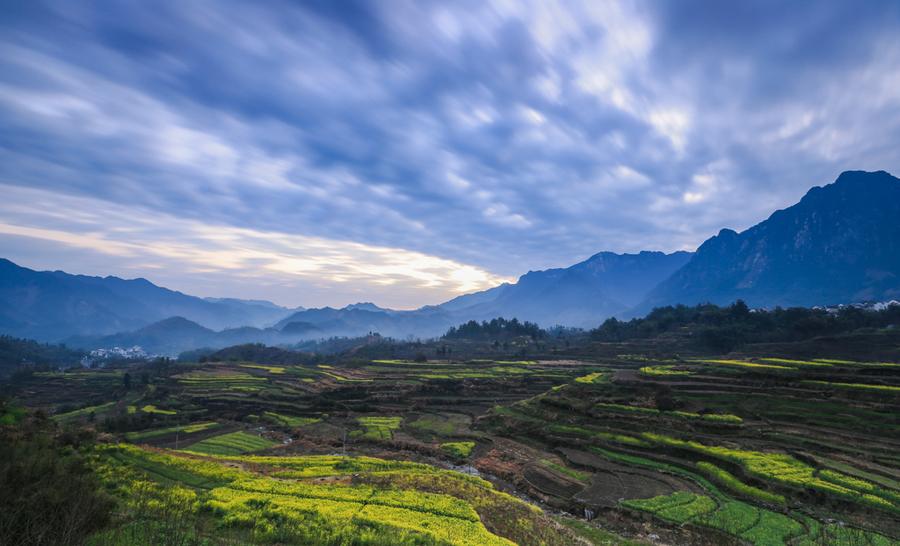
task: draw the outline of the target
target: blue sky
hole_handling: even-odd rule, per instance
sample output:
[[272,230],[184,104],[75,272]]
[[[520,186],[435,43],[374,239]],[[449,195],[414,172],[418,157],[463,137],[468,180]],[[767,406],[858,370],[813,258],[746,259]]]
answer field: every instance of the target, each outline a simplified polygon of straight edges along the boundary
[[831,182],[843,169],[900,170],[900,2],[795,2],[760,1],[534,2],[232,2],[228,1],[8,2],[0,18],[0,255],[34,268],[146,278],[197,295],[266,298],[286,305],[340,305],[361,300],[408,309],[515,278],[527,270],[569,265],[600,251],[690,250],[724,226],[742,230],[798,200],[810,186]]

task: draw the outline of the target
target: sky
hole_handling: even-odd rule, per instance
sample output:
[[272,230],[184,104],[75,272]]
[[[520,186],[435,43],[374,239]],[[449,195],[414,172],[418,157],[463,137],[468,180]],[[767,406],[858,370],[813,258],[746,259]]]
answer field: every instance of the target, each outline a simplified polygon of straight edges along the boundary
[[800,199],[810,187],[830,183],[844,170],[900,170],[900,1],[565,1],[361,2],[349,0],[239,2],[226,0],[47,2],[7,2],[0,14],[0,255],[30,268],[147,279],[194,295],[263,298],[288,306],[338,306],[358,301],[409,309],[513,280],[526,271],[571,265],[599,251],[692,250],[723,227],[743,230]]

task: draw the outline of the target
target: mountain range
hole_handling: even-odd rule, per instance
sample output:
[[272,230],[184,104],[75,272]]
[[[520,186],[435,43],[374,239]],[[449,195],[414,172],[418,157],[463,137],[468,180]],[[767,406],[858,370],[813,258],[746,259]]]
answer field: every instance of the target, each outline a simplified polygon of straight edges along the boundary
[[90,277],[60,272],[37,272],[0,259],[0,333],[49,341],[64,340],[73,345],[88,348],[139,344],[149,351],[170,353],[203,346],[218,347],[251,341],[276,344],[335,335],[357,336],[372,331],[395,337],[441,335],[448,327],[470,320],[485,320],[500,316],[551,325],[593,327],[609,316],[637,317],[657,306],[708,302],[726,304],[741,298],[752,307],[807,306],[900,299],[900,180],[885,172],[847,171],[828,186],[812,188],[796,205],[775,212],[766,220],[740,233],[725,228],[693,252],[617,254],[603,251],[571,267],[526,272],[517,281],[410,311],[389,310],[367,302],[341,308],[289,309],[265,301],[199,298],[159,287],[144,279],[125,280],[115,277]]
[[143,278],[127,280],[112,276],[100,277],[73,275],[60,271],[36,271],[19,266],[8,260],[0,258],[0,333],[43,341],[56,341],[79,335],[102,335],[131,330],[174,316],[180,316],[212,328],[218,329],[248,325],[257,326],[269,325],[294,311],[268,302],[232,299],[205,299],[160,287]]
[[688,263],[656,287],[631,314],[639,315],[661,305],[705,303],[727,304],[741,298],[751,307],[823,306],[864,301],[885,301],[900,298],[900,180],[883,171],[873,172],[849,171],[841,174],[835,182],[824,187],[813,187],[796,205],[775,212],[766,220],[740,233],[725,228],[703,243]]

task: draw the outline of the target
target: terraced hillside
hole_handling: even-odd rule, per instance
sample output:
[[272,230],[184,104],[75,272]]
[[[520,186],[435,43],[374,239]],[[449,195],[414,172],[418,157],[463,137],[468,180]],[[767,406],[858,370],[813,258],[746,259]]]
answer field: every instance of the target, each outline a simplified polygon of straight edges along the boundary
[[392,461],[367,457],[320,456],[200,456],[188,453],[112,444],[98,448],[92,460],[108,486],[120,499],[119,526],[92,538],[91,545],[152,543],[153,537],[165,536],[188,543],[212,537],[219,543],[374,544],[410,544],[505,545],[520,542],[562,543],[549,534],[555,527],[539,509],[495,489],[482,479],[417,463]]
[[[604,381],[575,381],[525,401],[493,409],[477,427],[527,446],[534,453],[507,466],[507,478],[549,503],[574,512],[584,511],[600,518],[640,522],[646,513],[661,523],[691,528],[704,535],[754,544],[896,544],[900,528],[900,452],[900,366],[892,363],[866,363],[832,359],[804,360],[773,358],[735,359],[648,360],[636,355],[608,361]],[[476,466],[500,470],[491,459],[475,461]]]
[[132,370],[129,386],[122,369],[32,374],[13,384],[18,400],[32,399],[61,426],[93,428],[104,434],[92,459],[120,501],[114,527],[95,538],[94,544],[152,544],[172,535],[215,544],[274,543],[297,544],[617,544],[890,545],[900,538],[900,364],[830,358],[802,359],[773,356],[658,356],[634,353],[574,360],[365,361],[337,359],[329,364],[293,366],[248,362],[165,363]]

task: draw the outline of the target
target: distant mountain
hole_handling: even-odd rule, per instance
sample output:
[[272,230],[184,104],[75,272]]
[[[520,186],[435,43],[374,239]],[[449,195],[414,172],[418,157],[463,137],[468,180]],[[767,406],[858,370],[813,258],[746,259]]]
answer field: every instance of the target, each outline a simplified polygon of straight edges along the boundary
[[680,303],[687,305],[706,302],[726,304],[742,298],[750,307],[807,306],[900,299],[900,180],[883,171],[875,172],[847,171],[829,186],[812,188],[797,204],[774,213],[766,220],[741,233],[726,229],[703,243],[687,264],[655,289],[631,314],[639,316],[658,306]]
[[305,332],[312,334],[310,327],[315,327],[319,336],[329,335],[359,336],[373,331],[388,336],[403,338],[408,336],[431,337],[443,334],[448,328],[470,320],[487,320],[498,317],[516,318],[535,322],[543,326],[564,325],[594,327],[608,317],[625,310],[642,300],[653,287],[687,262],[692,254],[685,252],[666,254],[659,252],[642,252],[638,254],[617,254],[603,252],[571,267],[529,272],[513,284],[506,283],[484,291],[463,295],[439,305],[427,306],[412,311],[400,311],[381,308],[371,303],[357,303],[338,309],[327,307],[296,312],[281,320],[274,328],[284,331],[301,327],[293,325],[300,323]]
[[688,252],[665,253],[645,251],[637,254],[620,254],[601,252],[571,267],[528,272],[514,284],[505,284],[489,290],[459,297],[437,307],[465,318],[482,320],[497,317],[515,318],[535,322],[543,326],[561,324],[569,326],[594,327],[604,319],[627,310],[642,301],[654,287],[688,262],[692,255]]
[[811,189],[801,201],[740,234],[726,228],[700,246],[697,252],[617,254],[604,251],[570,267],[528,272],[513,283],[458,297],[441,304],[408,311],[386,309],[369,302],[334,308],[287,310],[269,302],[228,299],[202,299],[162,288],[142,279],[129,280],[71,275],[61,272],[36,272],[0,259],[0,333],[49,341],[71,338],[78,347],[91,348],[138,344],[153,353],[254,342],[282,344],[333,336],[360,336],[372,331],[396,338],[437,336],[464,322],[502,317],[534,322],[545,327],[556,325],[594,327],[610,316],[640,316],[657,306],[708,302],[726,304],[741,298],[753,307],[808,306],[900,299],[900,180],[884,172],[845,172],[831,185]]
[[353,304],[340,309],[328,307],[315,309],[308,309],[294,313],[278,322],[274,327],[284,332],[297,331],[298,323],[302,325],[309,337],[342,336],[358,336],[373,332],[392,337],[403,338],[408,336],[431,337],[442,334],[451,326],[460,321],[455,316],[434,306],[408,311],[400,311],[380,308],[371,304]]
[[55,341],[75,335],[94,335],[133,330],[172,316],[182,316],[210,328],[217,329],[245,325],[270,325],[292,311],[267,302],[233,300],[207,300],[157,286],[145,279],[127,280],[115,277],[94,277],[70,274],[60,271],[36,271],[19,266],[8,260],[0,259],[0,333],[46,341]]
[[139,346],[148,353],[174,356],[184,351],[199,348],[221,348],[246,343],[268,343],[273,344],[295,342],[301,340],[302,336],[282,336],[280,332],[271,328],[263,329],[252,327],[240,327],[215,331],[183,317],[171,317],[136,330],[103,336],[74,336],[65,340],[67,346],[84,349],[88,349]]

